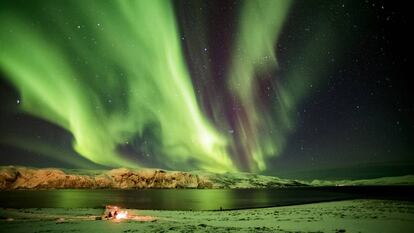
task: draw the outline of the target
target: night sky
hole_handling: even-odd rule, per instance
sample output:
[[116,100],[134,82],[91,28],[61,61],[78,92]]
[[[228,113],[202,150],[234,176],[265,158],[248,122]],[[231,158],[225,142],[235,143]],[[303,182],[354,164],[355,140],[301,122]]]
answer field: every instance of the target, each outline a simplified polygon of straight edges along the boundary
[[173,170],[246,171],[292,178],[313,179],[367,178],[413,174],[414,105],[413,101],[410,60],[411,37],[408,4],[376,1],[97,1],[1,1],[0,7],[0,165],[19,165],[41,167],[85,168],[96,169],[118,167],[154,167]]

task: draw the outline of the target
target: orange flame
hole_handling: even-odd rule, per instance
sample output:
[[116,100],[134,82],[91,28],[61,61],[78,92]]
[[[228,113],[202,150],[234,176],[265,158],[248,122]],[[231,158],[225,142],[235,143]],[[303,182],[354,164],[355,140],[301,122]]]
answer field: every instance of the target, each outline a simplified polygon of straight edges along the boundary
[[123,212],[119,212],[116,216],[117,221],[118,220],[127,218],[127,213],[128,215],[127,211]]

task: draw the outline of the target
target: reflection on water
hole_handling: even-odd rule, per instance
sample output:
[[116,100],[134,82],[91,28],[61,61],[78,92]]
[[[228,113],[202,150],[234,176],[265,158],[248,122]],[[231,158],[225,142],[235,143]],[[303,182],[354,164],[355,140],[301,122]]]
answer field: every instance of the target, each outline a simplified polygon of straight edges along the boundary
[[[196,189],[157,189],[135,190],[48,190],[26,191],[22,190],[10,191],[0,191],[0,207],[23,208],[44,208],[48,207],[55,208],[99,208],[109,205],[115,205],[126,208],[147,209],[180,210],[208,210],[231,209],[276,206],[334,200],[357,198],[402,198],[400,197],[395,197],[396,193],[405,193],[409,196],[414,193],[410,187],[400,187],[401,191],[395,190],[399,187],[395,187],[374,188],[370,187],[360,188],[320,188],[298,187],[296,188],[266,189],[230,190],[232,189],[208,189],[204,190]],[[382,193],[384,196],[377,196]]]

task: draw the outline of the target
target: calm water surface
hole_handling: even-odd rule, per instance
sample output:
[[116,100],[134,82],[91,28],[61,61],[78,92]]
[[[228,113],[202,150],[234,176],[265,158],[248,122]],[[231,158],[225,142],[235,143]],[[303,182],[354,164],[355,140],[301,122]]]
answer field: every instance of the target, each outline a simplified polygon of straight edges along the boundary
[[14,208],[100,208],[109,204],[127,208],[146,209],[175,210],[207,210],[232,209],[253,208],[307,203],[324,201],[341,200],[357,198],[373,198],[406,200],[410,200],[414,198],[413,187],[386,187],[342,188],[337,187],[323,188],[297,187],[293,188],[267,189],[231,190],[227,190],[173,189],[120,190],[45,190],[29,191],[25,190],[7,191],[0,191],[0,207]]

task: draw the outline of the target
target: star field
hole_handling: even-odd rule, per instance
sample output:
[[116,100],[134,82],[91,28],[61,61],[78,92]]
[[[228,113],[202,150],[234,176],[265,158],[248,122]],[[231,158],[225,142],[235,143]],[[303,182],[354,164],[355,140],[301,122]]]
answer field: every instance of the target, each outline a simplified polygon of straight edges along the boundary
[[0,103],[0,164],[86,168],[131,167],[156,167],[179,170],[244,171],[298,178],[354,178],[410,174],[414,166],[411,142],[414,135],[414,109],[408,52],[411,42],[407,32],[410,22],[407,4],[376,1],[186,1],[181,0],[125,3],[91,1],[63,3],[43,1],[5,1],[0,4]]

